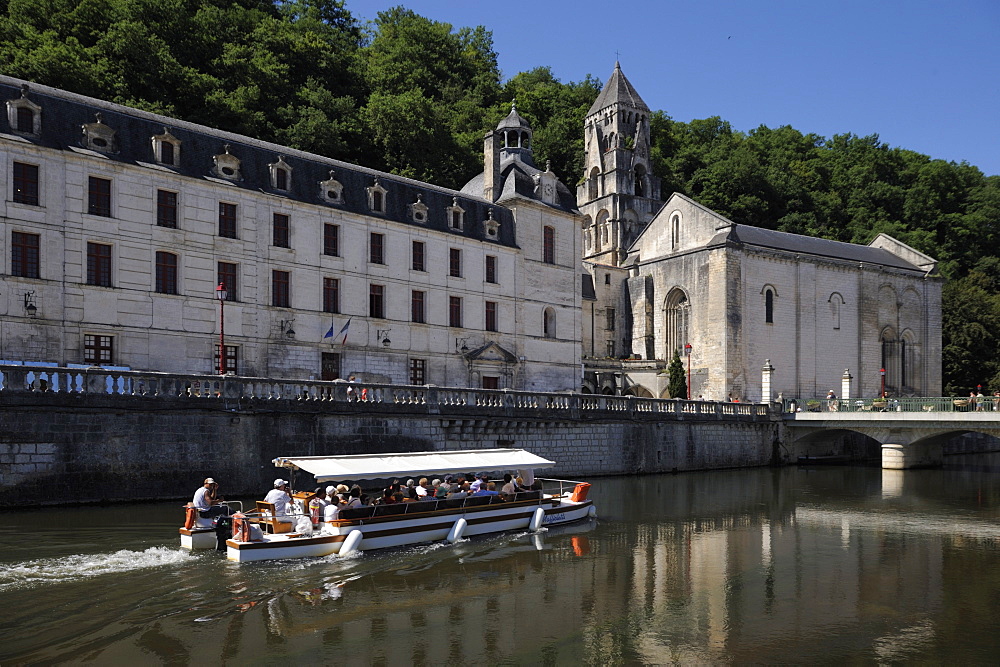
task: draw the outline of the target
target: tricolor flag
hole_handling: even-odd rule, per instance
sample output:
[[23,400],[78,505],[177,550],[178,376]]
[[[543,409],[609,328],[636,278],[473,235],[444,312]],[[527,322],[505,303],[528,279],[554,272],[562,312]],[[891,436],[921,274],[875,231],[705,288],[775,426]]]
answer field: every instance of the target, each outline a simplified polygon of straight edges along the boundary
[[[352,318],[349,318],[347,322],[336,335],[335,337],[339,338],[343,335],[342,345],[346,345],[346,340],[350,324]],[[334,326],[331,322],[331,326],[324,336],[324,339],[330,338],[334,338]]]

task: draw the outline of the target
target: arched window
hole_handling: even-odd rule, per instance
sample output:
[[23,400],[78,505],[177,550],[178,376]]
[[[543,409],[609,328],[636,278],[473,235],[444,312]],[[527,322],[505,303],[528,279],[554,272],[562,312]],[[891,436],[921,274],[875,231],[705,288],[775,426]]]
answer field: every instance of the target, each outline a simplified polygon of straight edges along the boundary
[[634,178],[634,191],[635,195],[641,197],[645,196],[645,171],[642,165],[637,165],[635,169]]
[[665,302],[666,357],[671,359],[676,351],[683,355],[685,344],[689,342],[688,338],[690,305],[686,295],[681,289],[676,288],[669,293]]
[[599,195],[599,190],[600,172],[599,168],[595,166],[591,171],[588,180],[588,198],[592,201],[597,199]]
[[831,295],[828,301],[830,305],[830,309],[832,321],[832,328],[839,331],[841,323],[841,308],[844,304],[844,300],[841,294],[834,292]]
[[880,357],[881,365],[881,369],[885,370],[884,380],[886,391],[893,391],[897,389],[899,385],[899,358],[898,353],[900,346],[895,333],[892,328],[888,327],[882,331],[881,340],[881,353]]
[[551,264],[555,264],[555,231],[553,227],[549,226],[543,226],[543,248],[542,259],[544,263]]
[[765,289],[765,323],[774,323],[773,313],[774,307],[774,292],[769,289]]
[[554,308],[548,307],[543,312],[543,337],[548,338],[556,338],[556,324]]
[[679,214],[675,213],[671,218],[670,228],[671,230],[671,249],[675,249],[678,247],[680,240],[680,227],[681,219]]

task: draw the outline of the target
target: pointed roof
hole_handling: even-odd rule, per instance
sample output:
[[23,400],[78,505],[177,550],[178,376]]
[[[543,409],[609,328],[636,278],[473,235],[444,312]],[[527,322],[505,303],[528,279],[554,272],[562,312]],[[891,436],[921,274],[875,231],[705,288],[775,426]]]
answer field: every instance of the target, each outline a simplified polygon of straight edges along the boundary
[[616,60],[614,71],[587,114],[589,116],[613,104],[618,103],[649,112],[648,107],[625,76],[621,70],[620,63]]
[[530,124],[517,112],[516,100],[511,102],[511,110],[507,117],[506,117],[497,125],[496,129],[500,130],[509,128],[524,129],[530,130],[531,128]]

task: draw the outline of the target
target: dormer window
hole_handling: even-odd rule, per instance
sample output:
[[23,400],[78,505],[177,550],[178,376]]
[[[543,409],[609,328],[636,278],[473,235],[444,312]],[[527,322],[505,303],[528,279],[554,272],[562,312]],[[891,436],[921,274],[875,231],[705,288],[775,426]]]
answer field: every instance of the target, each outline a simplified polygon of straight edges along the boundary
[[328,180],[319,182],[319,191],[320,197],[328,203],[335,204],[344,204],[343,193],[343,185],[335,179],[335,170],[330,170]]
[[365,189],[368,195],[369,209],[374,213],[385,213],[386,209],[386,198],[387,190],[381,186],[378,178],[376,178],[372,186]]
[[422,194],[417,194],[417,201],[409,205],[411,219],[415,222],[423,224],[428,220],[428,206],[422,202]]
[[492,209],[488,209],[487,218],[483,223],[484,228],[487,238],[497,240],[500,224],[499,222],[494,220],[492,216]]
[[447,208],[448,225],[451,230],[462,231],[464,228],[464,218],[465,210],[459,206],[457,197],[453,197],[453,205]]
[[179,166],[181,142],[168,131],[165,127],[163,133],[159,135],[155,135],[151,137],[151,141],[154,158],[157,163],[174,167]]
[[114,130],[103,122],[103,114],[99,112],[95,114],[95,122],[82,125],[82,143],[85,148],[104,153],[111,153],[116,152],[116,134]]
[[224,153],[213,156],[214,167],[212,171],[213,175],[229,180],[234,181],[242,180],[241,169],[241,161],[229,152],[231,148],[229,144],[224,144]]
[[21,90],[21,98],[7,101],[8,120],[11,130],[15,133],[21,135],[36,136],[40,134],[41,114],[41,107],[26,98],[29,88],[27,84],[23,84]]
[[292,169],[284,160],[283,156],[279,156],[277,162],[269,164],[270,180],[272,189],[283,191],[287,191],[291,189],[291,179]]

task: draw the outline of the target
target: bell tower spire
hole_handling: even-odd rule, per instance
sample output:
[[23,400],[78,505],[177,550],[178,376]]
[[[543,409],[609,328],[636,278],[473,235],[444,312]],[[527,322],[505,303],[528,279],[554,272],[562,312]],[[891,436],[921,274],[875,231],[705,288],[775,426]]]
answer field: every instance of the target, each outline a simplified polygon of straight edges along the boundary
[[650,165],[649,109],[622,71],[620,63],[616,61],[614,71],[585,117],[585,173],[576,193],[579,210],[587,217],[585,224],[584,260],[618,266],[624,259],[627,249],[660,207],[660,179],[652,175]]

